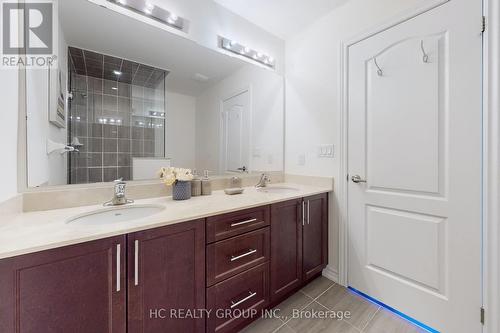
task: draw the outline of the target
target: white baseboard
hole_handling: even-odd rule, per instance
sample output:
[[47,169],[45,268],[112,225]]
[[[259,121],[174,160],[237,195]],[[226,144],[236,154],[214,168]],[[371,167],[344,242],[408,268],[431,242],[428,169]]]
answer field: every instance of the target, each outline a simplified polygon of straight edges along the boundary
[[322,275],[327,278],[331,280],[336,283],[339,283],[339,275],[338,270],[328,265],[322,272]]

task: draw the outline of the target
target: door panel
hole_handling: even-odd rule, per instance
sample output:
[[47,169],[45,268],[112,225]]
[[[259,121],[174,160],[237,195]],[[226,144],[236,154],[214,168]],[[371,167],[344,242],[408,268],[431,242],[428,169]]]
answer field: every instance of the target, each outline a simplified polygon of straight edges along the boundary
[[0,332],[38,333],[42,331],[49,332],[100,332],[121,333],[126,331],[126,296],[125,273],[125,236],[111,238],[5,259],[0,261]]
[[367,182],[348,182],[349,253],[349,285],[443,332],[480,332],[480,324],[475,315],[481,305],[480,273],[481,268],[481,118],[481,36],[478,24],[481,20],[481,4],[470,1],[451,1],[350,46],[348,52],[348,113],[348,167],[350,176],[358,175]]
[[299,199],[271,205],[271,299],[273,302],[285,296],[300,285],[302,280],[302,200]]
[[327,262],[327,242],[328,232],[327,230],[328,202],[326,193],[325,194],[309,197],[304,199],[304,209],[306,210],[305,221],[303,228],[303,276],[304,282],[314,277],[323,270]]
[[245,91],[228,99],[223,102],[222,119],[222,143],[221,160],[223,171],[240,172],[244,166],[248,171],[249,165],[250,143],[250,129],[251,119],[250,96],[249,91]]
[[[204,319],[180,318],[171,315],[171,311],[180,309],[189,310],[203,309],[205,305],[205,234],[204,219],[131,234],[128,237],[128,323],[130,332],[204,332]],[[156,309],[161,316],[151,315]]]

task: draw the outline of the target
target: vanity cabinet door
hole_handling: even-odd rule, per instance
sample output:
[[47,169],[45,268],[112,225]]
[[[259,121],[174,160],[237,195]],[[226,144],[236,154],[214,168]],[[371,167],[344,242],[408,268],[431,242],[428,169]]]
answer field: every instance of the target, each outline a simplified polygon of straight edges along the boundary
[[273,204],[271,210],[271,301],[276,302],[301,285],[302,281],[302,224],[303,220],[302,211],[302,199],[294,200]]
[[125,263],[125,235],[101,240],[44,251],[36,253],[0,260],[0,332],[38,333],[43,332],[103,332],[122,333],[126,331],[126,296]]
[[198,220],[130,234],[128,236],[128,331],[136,333],[177,332],[204,332],[205,318],[197,318],[202,312],[197,310],[205,308],[205,220]]
[[327,262],[328,224],[328,198],[327,194],[321,194],[305,198],[303,205],[305,216],[305,222],[303,226],[303,235],[302,239],[303,249],[303,279],[305,283],[323,270]]

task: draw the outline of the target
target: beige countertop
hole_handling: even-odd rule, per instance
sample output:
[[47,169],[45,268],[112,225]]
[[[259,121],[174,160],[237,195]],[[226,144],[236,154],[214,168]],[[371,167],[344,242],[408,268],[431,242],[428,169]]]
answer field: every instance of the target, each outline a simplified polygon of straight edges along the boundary
[[279,193],[258,192],[254,187],[246,187],[243,194],[230,196],[221,191],[214,191],[211,196],[194,197],[185,201],[173,201],[171,197],[163,197],[138,200],[133,204],[144,205],[160,205],[166,208],[160,212],[147,217],[124,222],[96,225],[86,225],[82,223],[66,223],[73,217],[104,208],[101,205],[86,206],[71,208],[22,213],[5,218],[0,223],[0,259],[100,239],[192,220],[225,213],[274,203],[332,191],[332,187],[303,185],[288,183],[272,184],[270,187],[283,186],[296,188],[298,190]]

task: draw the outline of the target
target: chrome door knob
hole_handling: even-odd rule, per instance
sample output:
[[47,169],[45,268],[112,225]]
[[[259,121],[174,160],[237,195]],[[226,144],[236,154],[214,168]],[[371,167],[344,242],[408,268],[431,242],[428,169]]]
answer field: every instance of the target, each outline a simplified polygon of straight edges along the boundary
[[351,177],[352,182],[357,183],[365,183],[367,182],[366,179],[362,179],[361,176],[357,175],[355,175]]

